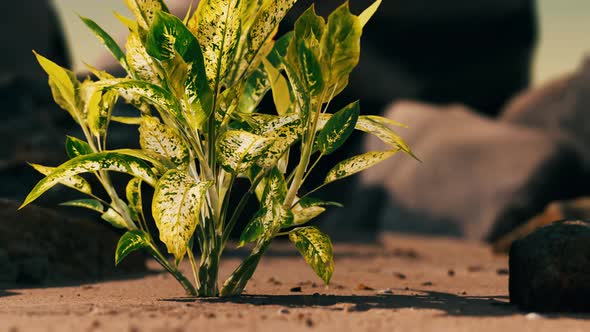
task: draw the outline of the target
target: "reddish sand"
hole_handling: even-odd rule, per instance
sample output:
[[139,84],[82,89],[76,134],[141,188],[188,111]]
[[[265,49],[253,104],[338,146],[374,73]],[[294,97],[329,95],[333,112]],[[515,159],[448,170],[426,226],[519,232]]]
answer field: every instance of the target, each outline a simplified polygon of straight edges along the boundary
[[[247,289],[247,295],[238,298],[197,300],[183,297],[183,291],[170,276],[156,274],[125,280],[103,282],[74,286],[0,291],[0,331],[273,331],[304,330],[329,331],[478,331],[590,331],[590,316],[572,315],[541,315],[522,313],[507,303],[507,257],[493,256],[488,248],[482,245],[454,240],[395,236],[386,236],[381,246],[336,245],[336,269],[332,285],[327,289],[288,245],[278,243],[263,260]],[[239,261],[235,258],[227,258],[221,271],[225,276]],[[391,289],[393,294],[378,295],[384,289]],[[291,288],[301,286],[302,292],[292,292]]]

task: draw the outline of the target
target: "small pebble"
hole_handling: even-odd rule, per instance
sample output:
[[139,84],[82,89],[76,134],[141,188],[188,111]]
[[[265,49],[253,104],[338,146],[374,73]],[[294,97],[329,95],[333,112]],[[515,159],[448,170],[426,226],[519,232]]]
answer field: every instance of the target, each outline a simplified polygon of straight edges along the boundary
[[314,323],[311,318],[308,318],[306,321],[306,325],[309,327],[313,327]]
[[283,315],[288,314],[291,312],[286,308],[282,308],[278,310],[278,314]]
[[270,278],[269,278],[267,282],[268,282],[275,285],[282,285],[282,282],[277,279],[273,277],[272,277]]
[[302,292],[302,287],[298,286],[292,288],[291,287],[290,292]]
[[468,272],[479,272],[483,270],[484,269],[480,266],[470,266],[467,268]]
[[355,289],[357,290],[370,291],[375,289],[373,288],[368,286],[362,283],[359,283],[356,287]]
[[537,320],[542,318],[544,317],[536,313],[532,312],[533,313],[528,313],[525,317],[526,319],[531,320]]
[[452,277],[455,276],[455,271],[451,269],[449,270],[448,271],[448,276]]
[[424,283],[423,281],[422,286],[433,286],[433,283],[429,281],[425,282]]
[[405,280],[407,278],[405,274],[397,272],[393,273],[394,276],[401,280]]
[[312,294],[312,297],[319,297],[320,295],[320,293],[316,292]]
[[380,295],[392,295],[393,293],[392,289],[388,288],[389,289],[383,289],[378,291],[377,294]]

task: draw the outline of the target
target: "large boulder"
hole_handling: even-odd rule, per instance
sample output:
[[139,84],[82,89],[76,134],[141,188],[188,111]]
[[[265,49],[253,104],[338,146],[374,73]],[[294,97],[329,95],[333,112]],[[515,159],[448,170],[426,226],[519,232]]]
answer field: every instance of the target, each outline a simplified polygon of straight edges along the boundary
[[[453,106],[440,108],[417,103],[404,102],[393,105],[387,112],[385,116],[410,125],[411,129],[400,132],[423,162],[419,163],[400,154],[364,173],[362,177],[364,185],[384,186],[390,199],[381,212],[382,227],[387,230],[423,232],[463,236],[474,239],[494,240],[543,210],[550,201],[577,196],[584,186],[580,180],[582,166],[578,156],[568,143],[538,130],[500,122],[481,116],[462,106]],[[371,136],[366,143],[366,150],[377,150],[385,148],[381,142]]]
[[114,260],[115,249],[120,235],[115,232],[98,217],[94,220],[85,220],[67,217],[53,210],[29,206],[18,212],[19,203],[12,201],[0,199],[0,284],[38,284],[72,282],[79,282],[121,276],[131,272],[146,272],[145,259],[142,255],[131,255],[115,269]]
[[553,224],[540,229],[513,244],[509,254],[510,276],[509,287],[511,303],[518,305],[522,310],[542,312],[590,312],[590,245],[590,225],[581,221],[566,221]]
[[503,121],[546,131],[552,135],[571,140],[575,147],[583,157],[590,172],[590,130],[588,130],[590,122],[590,80],[590,58],[587,58],[576,73],[567,74],[547,83],[539,88],[527,91],[512,100],[503,112],[500,118]]

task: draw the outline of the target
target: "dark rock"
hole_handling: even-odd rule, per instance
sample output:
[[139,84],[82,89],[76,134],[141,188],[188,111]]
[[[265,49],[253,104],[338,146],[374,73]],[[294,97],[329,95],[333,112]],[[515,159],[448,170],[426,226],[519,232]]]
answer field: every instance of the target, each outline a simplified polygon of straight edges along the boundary
[[130,255],[118,268],[114,267],[114,252],[120,235],[115,232],[98,217],[94,220],[83,220],[67,217],[49,209],[29,206],[18,212],[19,203],[0,199],[0,267],[2,283],[43,284],[57,282],[78,282],[120,276],[130,272],[146,272],[145,258],[140,254]]
[[[375,186],[384,186],[389,196],[389,202],[382,208],[380,220],[385,230],[464,236],[469,238],[493,240],[510,231],[544,209],[550,201],[575,197],[585,189],[581,179],[583,175],[582,161],[569,143],[541,131],[483,117],[464,107],[454,106],[440,108],[417,103],[403,102],[391,106],[386,116],[411,126],[411,130],[399,130],[399,134],[405,139],[423,162],[419,163],[405,155],[399,154],[361,174],[364,184]],[[366,150],[381,150],[385,148],[379,140],[371,136],[366,143]]]
[[541,312],[590,312],[590,245],[590,224],[580,221],[564,221],[544,227],[522,239],[514,242],[510,251],[509,267],[510,273],[509,289],[511,303],[518,305],[523,310]]

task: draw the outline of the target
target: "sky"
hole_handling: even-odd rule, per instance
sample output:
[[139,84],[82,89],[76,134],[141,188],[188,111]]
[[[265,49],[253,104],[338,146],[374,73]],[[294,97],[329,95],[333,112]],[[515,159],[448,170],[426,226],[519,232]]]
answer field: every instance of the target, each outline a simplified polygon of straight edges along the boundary
[[[590,0],[538,0],[541,36],[536,55],[534,66],[534,84],[539,84],[552,78],[574,70],[578,67],[586,53],[590,54]],[[67,35],[72,45],[72,57],[77,71],[83,69],[83,61],[91,64],[99,62],[103,51],[102,46],[77,18],[77,14],[91,18],[113,34],[124,36],[125,30],[111,13],[115,11],[130,15],[122,0],[53,0],[65,25]],[[189,0],[168,0],[169,4],[184,4]]]

